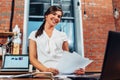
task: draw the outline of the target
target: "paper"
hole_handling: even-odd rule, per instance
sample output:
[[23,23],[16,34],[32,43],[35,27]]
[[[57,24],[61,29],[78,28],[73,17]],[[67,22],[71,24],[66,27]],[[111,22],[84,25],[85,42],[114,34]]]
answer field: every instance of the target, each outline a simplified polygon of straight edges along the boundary
[[1,80],[1,78],[9,78],[13,75],[0,75],[0,79]]
[[102,73],[93,73],[89,74],[77,75],[73,74],[69,75],[70,74],[64,75],[62,74],[54,76],[56,79],[56,77],[61,78],[73,77],[72,78],[78,77],[81,78],[79,77],[83,78],[81,77],[85,78],[83,77],[88,78],[94,78],[98,79],[96,78],[100,79],[99,78],[101,74]]
[[82,57],[78,54],[74,52],[75,53],[70,53],[66,52],[68,53],[64,53],[62,57],[59,61],[57,66],[55,67],[59,70],[60,74],[65,74],[74,73],[74,71],[79,69],[80,68],[84,68],[94,60],[89,60],[88,58],[84,58]]

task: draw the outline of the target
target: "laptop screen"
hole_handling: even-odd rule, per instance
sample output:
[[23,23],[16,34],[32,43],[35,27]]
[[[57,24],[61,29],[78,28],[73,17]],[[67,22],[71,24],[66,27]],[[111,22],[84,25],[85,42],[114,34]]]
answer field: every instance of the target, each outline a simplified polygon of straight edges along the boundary
[[110,31],[108,37],[107,45],[106,46],[106,50],[105,54],[104,59],[102,70],[102,72],[100,80],[120,80],[120,32],[116,32]]
[[24,68],[28,68],[29,66],[29,62],[28,55],[5,55],[4,59],[3,68],[5,68],[10,69],[8,68],[13,69],[17,69],[18,68],[19,69]]

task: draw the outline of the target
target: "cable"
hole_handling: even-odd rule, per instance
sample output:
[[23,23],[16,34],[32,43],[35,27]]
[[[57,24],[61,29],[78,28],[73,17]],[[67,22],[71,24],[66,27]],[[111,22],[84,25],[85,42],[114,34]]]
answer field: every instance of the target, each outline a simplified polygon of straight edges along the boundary
[[14,15],[14,2],[15,4],[14,0],[12,0],[12,4],[11,11],[10,24],[10,26],[9,31],[12,32],[12,23]]

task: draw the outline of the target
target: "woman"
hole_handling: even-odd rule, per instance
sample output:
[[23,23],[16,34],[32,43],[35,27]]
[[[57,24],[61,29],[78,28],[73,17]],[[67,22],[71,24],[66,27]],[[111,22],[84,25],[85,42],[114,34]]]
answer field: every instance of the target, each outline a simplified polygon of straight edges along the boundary
[[[37,31],[34,31],[30,34],[29,39],[29,49],[30,61],[33,66],[38,70],[44,72],[51,72],[55,75],[59,74],[59,71],[54,67],[57,65],[57,61],[61,58],[63,50],[64,51],[69,51],[68,43],[66,34],[63,32],[61,32],[55,29],[55,27],[60,21],[63,14],[62,9],[60,7],[56,6],[51,6],[45,13],[44,17],[45,19],[43,23]],[[84,70],[82,69],[80,69],[75,71],[76,74],[84,74]]]

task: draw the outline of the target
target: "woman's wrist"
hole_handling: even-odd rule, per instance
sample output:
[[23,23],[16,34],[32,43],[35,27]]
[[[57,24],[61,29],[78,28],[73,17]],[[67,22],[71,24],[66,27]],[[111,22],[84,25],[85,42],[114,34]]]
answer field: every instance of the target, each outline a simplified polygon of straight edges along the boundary
[[42,72],[47,72],[48,68],[44,67],[39,70]]

